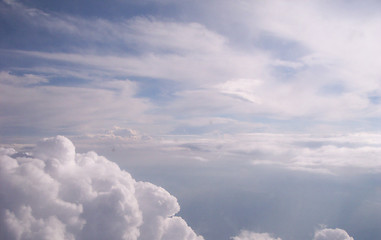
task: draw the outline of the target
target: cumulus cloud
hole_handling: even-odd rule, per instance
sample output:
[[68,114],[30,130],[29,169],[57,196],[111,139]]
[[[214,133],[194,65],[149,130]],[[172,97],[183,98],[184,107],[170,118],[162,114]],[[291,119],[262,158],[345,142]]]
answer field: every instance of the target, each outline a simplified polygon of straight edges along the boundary
[[354,240],[354,238],[349,236],[347,232],[344,230],[338,228],[334,229],[325,228],[316,232],[315,231],[314,239],[312,240]]
[[129,173],[120,169],[116,164],[93,152],[81,154],[75,152],[75,147],[70,140],[62,136],[47,138],[38,143],[31,157],[17,157],[16,151],[9,149],[2,149],[0,159],[0,181],[2,182],[0,190],[0,229],[1,239],[97,239],[182,240],[201,240],[204,238],[196,235],[183,219],[175,215],[180,208],[175,197],[162,188],[146,182],[139,182],[133,179]]

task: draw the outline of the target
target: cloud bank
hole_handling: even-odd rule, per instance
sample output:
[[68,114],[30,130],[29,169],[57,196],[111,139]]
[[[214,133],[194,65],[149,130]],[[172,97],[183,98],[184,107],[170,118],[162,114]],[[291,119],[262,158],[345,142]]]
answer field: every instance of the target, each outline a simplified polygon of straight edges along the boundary
[[[342,229],[336,228],[337,229],[325,228],[315,232],[313,240],[354,240],[354,238],[350,237],[346,231]],[[231,238],[233,240],[283,240],[280,238],[275,238],[270,235],[271,234],[265,233],[259,233],[242,230],[239,235]]]
[[154,149],[168,153],[162,161],[167,161],[173,156],[191,159],[206,159],[218,161],[222,160],[247,162],[254,166],[261,165],[273,165],[299,171],[311,171],[332,174],[338,174],[344,170],[348,173],[352,171],[359,172],[369,172],[378,173],[381,169],[381,163],[378,158],[381,153],[381,133],[360,132],[349,134],[305,134],[279,133],[221,134],[196,136],[179,135],[175,137],[171,136],[150,136],[129,128],[116,127],[99,134],[89,135],[75,138],[79,146],[84,145],[87,149],[91,146],[97,146],[110,149],[115,146],[119,149],[136,149],[147,154],[145,148]]
[[0,239],[79,239],[84,240],[88,239],[163,240],[200,240],[204,238],[196,235],[183,219],[175,215],[180,208],[175,197],[162,188],[147,182],[140,182],[133,179],[129,173],[120,169],[116,164],[93,152],[82,154],[76,153],[73,143],[68,139],[62,136],[40,140],[31,156],[21,154],[11,149],[1,149],[0,164],[0,179],[1,183],[0,194]]

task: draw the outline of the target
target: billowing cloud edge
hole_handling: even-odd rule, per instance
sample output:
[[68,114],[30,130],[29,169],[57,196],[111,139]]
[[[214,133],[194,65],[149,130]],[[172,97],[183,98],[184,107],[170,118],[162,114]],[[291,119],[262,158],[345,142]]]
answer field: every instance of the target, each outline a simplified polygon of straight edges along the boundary
[[330,228],[323,228],[325,229],[321,229],[315,232],[314,239],[312,240],[329,240],[333,239],[342,240],[354,240],[354,238],[350,236],[349,235],[345,230],[337,228],[334,229]]
[[46,138],[39,142],[31,155],[23,155],[12,149],[0,149],[0,180],[2,184],[0,191],[0,227],[1,239],[90,239],[169,240],[174,239],[203,240],[203,236],[198,236],[181,217],[175,215],[180,209],[177,199],[162,188],[147,182],[136,181],[128,172],[121,170],[117,164],[93,152],[83,153],[76,153],[74,144],[64,136],[57,136],[52,138]]

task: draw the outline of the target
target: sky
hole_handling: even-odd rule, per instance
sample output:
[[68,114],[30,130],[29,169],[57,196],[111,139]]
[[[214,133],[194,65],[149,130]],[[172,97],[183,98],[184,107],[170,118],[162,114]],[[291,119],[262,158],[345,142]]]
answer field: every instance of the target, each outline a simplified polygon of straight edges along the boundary
[[[9,183],[0,189],[2,236],[7,239],[50,239],[54,233],[56,239],[88,239],[96,235],[95,209],[115,208],[112,201],[124,204],[125,213],[117,209],[105,218],[116,231],[105,230],[113,239],[269,240],[379,239],[381,234],[378,224],[381,219],[381,129],[379,124],[381,116],[381,5],[378,1],[274,0],[263,1],[257,0],[193,0],[109,0],[58,1],[44,0],[0,0],[0,145],[2,181]],[[40,181],[42,186],[34,192],[24,192],[26,183]],[[165,211],[148,200],[157,198],[166,206]],[[98,174],[86,161],[106,170]],[[39,191],[44,192],[49,200],[39,199]],[[108,183],[99,187],[96,182],[100,179]],[[69,151],[71,165],[65,160]],[[85,180],[75,183],[83,175]],[[61,213],[70,210],[68,216]]]

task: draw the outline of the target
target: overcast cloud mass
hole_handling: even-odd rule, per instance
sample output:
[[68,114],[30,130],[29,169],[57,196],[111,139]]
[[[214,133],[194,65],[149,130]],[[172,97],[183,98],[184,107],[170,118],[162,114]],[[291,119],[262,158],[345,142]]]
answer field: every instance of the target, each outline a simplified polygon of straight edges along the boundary
[[[381,231],[377,225],[381,220],[381,134],[380,129],[381,105],[381,3],[371,0],[360,1],[324,0],[303,1],[209,0],[202,1],[144,0],[140,1],[118,0],[51,1],[47,0],[0,0],[0,90],[1,216],[1,234],[7,239],[39,239],[43,238],[88,239],[100,234],[105,238],[126,239],[201,239],[209,240],[232,239],[278,239],[287,240],[324,239],[381,239]],[[94,210],[108,209],[105,214]]]

